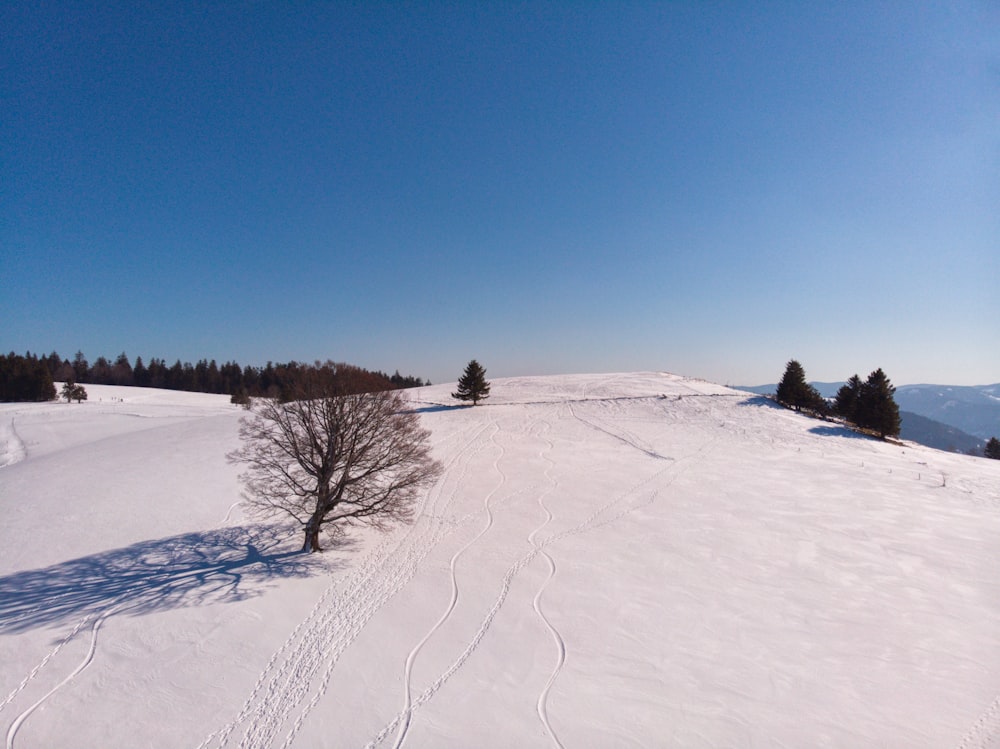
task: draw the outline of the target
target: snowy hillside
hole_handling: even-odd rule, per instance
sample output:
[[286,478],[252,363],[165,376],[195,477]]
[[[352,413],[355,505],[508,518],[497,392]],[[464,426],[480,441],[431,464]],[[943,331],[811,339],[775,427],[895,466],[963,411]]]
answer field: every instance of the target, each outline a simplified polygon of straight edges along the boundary
[[221,396],[91,386],[85,404],[0,404],[0,722],[8,747],[619,747],[811,747],[1000,747],[1000,462],[878,442],[784,410],[757,396],[665,373],[494,379],[491,399],[477,408],[455,407],[446,385],[409,391],[445,470],[423,497],[414,523],[384,535],[358,528],[328,542],[326,554],[303,556],[296,528],[246,521],[239,508],[238,469],[226,463],[243,412]]

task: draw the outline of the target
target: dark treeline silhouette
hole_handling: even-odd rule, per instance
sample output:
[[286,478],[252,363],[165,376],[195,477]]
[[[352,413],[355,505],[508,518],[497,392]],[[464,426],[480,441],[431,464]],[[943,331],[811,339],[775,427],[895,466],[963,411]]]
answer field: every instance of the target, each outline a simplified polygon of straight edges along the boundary
[[33,355],[19,356],[12,352],[8,355],[0,355],[0,401],[46,401],[56,398],[56,393],[51,372],[44,361]]
[[164,359],[152,358],[147,362],[138,356],[132,364],[123,351],[113,362],[102,355],[91,364],[80,350],[72,360],[64,359],[55,352],[41,357],[34,354],[0,356],[0,401],[46,401],[56,397],[54,382],[73,382],[77,384],[108,384],[234,395],[240,397],[282,397],[305,370],[339,366],[365,375],[366,386],[375,389],[396,389],[422,386],[430,383],[418,377],[401,375],[398,370],[391,376],[379,371],[371,371],[349,365],[315,364],[311,365],[292,361],[285,363],[268,362],[264,367],[242,366],[233,360],[220,365],[214,360],[200,360],[194,364],[178,360],[168,365]]

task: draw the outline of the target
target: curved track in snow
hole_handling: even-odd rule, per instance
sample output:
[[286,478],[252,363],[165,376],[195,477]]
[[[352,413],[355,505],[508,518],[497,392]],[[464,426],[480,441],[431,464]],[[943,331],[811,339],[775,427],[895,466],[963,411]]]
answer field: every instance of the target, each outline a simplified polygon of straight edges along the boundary
[[[6,737],[6,749],[13,749],[15,737],[20,727],[29,716],[61,689],[72,681],[93,662],[96,653],[99,631],[104,622],[113,615],[123,606],[122,602],[112,604],[93,617],[89,617],[80,622],[74,629],[70,636],[61,641],[56,647],[31,674],[29,678],[33,678],[45,663],[58,653],[59,649],[82,629],[86,622],[93,618],[90,644],[82,660],[73,671],[15,718],[8,730]],[[7,698],[7,703],[26,685],[27,680],[20,685],[18,689]]]
[[[480,622],[474,634],[454,660],[416,698],[409,696],[409,687],[402,707],[366,745],[366,749],[373,749],[386,740],[395,731],[397,735],[394,746],[399,748],[406,737],[413,712],[431,700],[441,689],[465,664],[480,645],[507,599],[516,576],[542,554],[550,561],[549,574],[533,600],[533,608],[545,624],[556,645],[557,662],[536,703],[539,716],[553,744],[562,745],[552,729],[547,712],[547,697],[565,661],[567,648],[560,634],[547,619],[540,607],[541,595],[555,573],[555,562],[546,549],[564,539],[592,531],[617,521],[657,498],[658,490],[648,490],[647,486],[677,468],[678,462],[670,460],[668,464],[638,481],[597,508],[585,519],[572,527],[541,539],[536,538],[553,517],[541,502],[546,517],[528,536],[530,550],[517,559],[506,571],[501,579],[499,592]],[[429,633],[437,631],[454,610],[453,602]],[[627,442],[620,434],[608,433],[615,440]],[[426,644],[426,636],[419,644],[418,650]],[[473,544],[469,543],[459,553],[466,551]],[[477,542],[483,534],[472,540]]]
[[418,655],[427,642],[436,634],[452,615],[459,600],[459,587],[456,569],[459,558],[469,549],[478,543],[493,527],[494,517],[490,504],[493,499],[506,482],[506,477],[499,465],[504,455],[504,448],[497,440],[498,426],[493,419],[491,441],[500,450],[493,462],[493,470],[499,475],[499,483],[483,499],[483,509],[486,519],[484,527],[452,556],[449,563],[451,593],[449,601],[442,615],[410,652],[405,659],[403,679],[404,691],[403,705],[400,714],[402,716],[394,746],[399,748],[405,739],[410,723],[409,719],[412,711],[412,689],[411,685],[413,665]]
[[[484,436],[490,425],[478,425],[466,432],[467,445],[453,456],[435,487],[429,492],[414,521],[404,532],[399,530],[376,547],[343,583],[332,582],[310,612],[268,661],[241,709],[231,721],[207,737],[199,746],[228,746],[233,735],[242,727],[241,749],[272,746],[283,728],[291,720],[281,746],[290,746],[309,714],[325,693],[339,658],[378,610],[409,582],[428,553],[468,518],[454,518],[448,513],[472,457],[489,445]],[[305,704],[293,719],[292,715],[305,700]]]
[[[989,560],[997,538],[998,470],[966,458],[867,441],[707,383],[641,374],[511,380],[480,408],[449,408],[445,386],[424,393],[419,408],[444,471],[415,504],[413,523],[353,539],[363,551],[336,553],[336,570],[286,588],[278,575],[242,590],[261,595],[254,604],[190,605],[181,616],[162,617],[163,609],[127,611],[118,587],[103,585],[98,596],[75,607],[64,586],[0,609],[5,679],[0,700],[7,749],[35,743],[95,745],[115,731],[115,744],[152,742],[207,747],[408,746],[563,746],[808,744],[810,737],[845,746],[935,743],[965,749],[1000,749],[1000,697],[984,654],[996,649]],[[19,430],[29,446],[27,460],[0,474],[0,496],[15,498],[30,467],[43,474],[48,447],[25,417],[0,413],[0,454],[6,456]],[[226,501],[203,506],[202,527],[229,523],[236,510]],[[108,445],[92,452],[105,476],[123,461]],[[16,571],[31,564],[24,553],[10,567],[6,590],[28,590]],[[285,627],[269,620],[279,604],[296,613]],[[36,615],[48,605],[66,609],[58,620]],[[171,439],[181,457],[197,453],[186,441]],[[120,585],[147,573],[127,567]],[[78,585],[72,564],[64,577]]]
[[[553,745],[560,748],[564,747],[551,724],[548,714],[548,696],[566,661],[567,655],[566,643],[561,634],[544,612],[542,604],[543,595],[546,589],[556,576],[557,568],[555,560],[547,551],[541,551],[542,557],[546,560],[548,567],[548,575],[539,588],[532,602],[533,609],[544,625],[556,646],[556,662],[536,702],[536,711]],[[556,464],[549,455],[554,448],[552,440],[542,434],[551,428],[547,422],[542,422],[543,430],[539,430],[539,437],[545,441],[547,448],[539,454],[546,463],[544,474],[550,485],[548,491],[538,495],[538,505],[545,515],[545,520],[528,535],[528,542],[533,546],[537,546],[535,536],[550,523],[554,516],[545,503],[545,496],[558,488],[558,483],[550,473]]]
[[21,461],[26,457],[26,449],[16,430],[14,417],[12,415],[9,420],[0,421],[0,468],[11,465]]

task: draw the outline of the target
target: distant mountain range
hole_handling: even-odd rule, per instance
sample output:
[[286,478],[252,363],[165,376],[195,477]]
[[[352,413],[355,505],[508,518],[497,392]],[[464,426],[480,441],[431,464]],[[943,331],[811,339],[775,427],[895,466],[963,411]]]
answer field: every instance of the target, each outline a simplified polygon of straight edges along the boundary
[[1000,384],[981,386],[906,385],[897,388],[895,399],[900,408],[955,427],[984,440],[994,436],[1000,437]]
[[[1000,436],[1000,384],[981,386],[907,385],[897,387],[894,398],[900,409],[902,425],[902,438],[939,449],[958,452],[974,450],[981,452],[986,440],[993,436]],[[833,398],[844,382],[825,383],[813,381],[812,385],[826,398]],[[776,384],[737,388],[760,394],[773,395],[776,391]]]

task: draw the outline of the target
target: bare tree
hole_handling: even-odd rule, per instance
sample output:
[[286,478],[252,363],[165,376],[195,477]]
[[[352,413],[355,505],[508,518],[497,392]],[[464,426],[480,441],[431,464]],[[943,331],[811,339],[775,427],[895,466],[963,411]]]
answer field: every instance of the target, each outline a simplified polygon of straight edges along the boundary
[[398,391],[351,392],[344,378],[330,377],[331,371],[317,368],[304,374],[295,398],[284,403],[267,399],[256,400],[252,414],[241,421],[242,447],[230,454],[229,460],[248,466],[241,478],[245,487],[244,495],[253,513],[265,515],[286,512],[303,525],[305,535],[303,551],[320,551],[319,533],[328,523],[360,521],[381,527],[391,521],[411,518],[412,504],[419,490],[439,474],[441,466],[431,458],[427,431],[420,427],[418,415],[410,410]]

